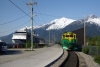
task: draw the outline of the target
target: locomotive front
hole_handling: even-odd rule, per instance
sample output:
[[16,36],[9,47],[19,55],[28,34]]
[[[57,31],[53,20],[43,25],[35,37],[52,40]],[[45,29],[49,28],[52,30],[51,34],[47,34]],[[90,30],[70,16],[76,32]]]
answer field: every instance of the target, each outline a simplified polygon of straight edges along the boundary
[[64,50],[77,50],[76,38],[76,34],[71,32],[66,32],[62,35],[61,44]]

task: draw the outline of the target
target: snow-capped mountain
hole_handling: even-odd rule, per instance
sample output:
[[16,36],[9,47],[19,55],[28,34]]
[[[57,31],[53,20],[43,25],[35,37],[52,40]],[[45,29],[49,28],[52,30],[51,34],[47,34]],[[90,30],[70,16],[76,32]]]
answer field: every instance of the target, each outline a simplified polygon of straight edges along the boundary
[[75,20],[70,19],[63,17],[64,18],[56,19],[50,22],[51,23],[53,24],[49,26],[46,30],[54,30],[55,29],[56,30],[65,28],[66,26],[75,21]]
[[44,24],[40,26],[35,26],[34,29],[43,28],[47,30],[57,30],[62,29],[71,23],[75,21],[75,20],[70,19],[63,17],[59,19],[56,19],[46,24]]
[[[97,16],[93,14],[90,15],[85,18],[78,20],[69,19],[64,17],[60,18],[61,19],[56,19],[46,24],[42,24],[44,25],[34,27],[34,29],[43,28],[47,30],[59,30],[64,28],[68,25],[72,23],[74,24],[78,25],[76,24],[83,24],[85,20],[86,23],[95,24],[100,26],[100,17]],[[76,21],[78,23],[75,23]],[[80,22],[81,22],[82,23],[80,23]],[[73,22],[74,22],[74,23],[73,23]]]
[[[92,36],[97,35],[95,34],[100,35],[100,17],[97,16],[93,14],[90,15],[82,19],[76,20],[74,20],[63,17],[59,19],[56,19],[46,24],[44,24],[40,26],[35,26],[34,29],[35,33],[39,35],[39,37],[44,38],[46,40],[48,40],[49,34],[48,30],[50,29],[51,30],[50,33],[55,35],[55,39],[56,37],[58,41],[60,40],[61,36],[63,33],[63,32],[68,31],[73,31],[84,27],[84,20],[86,23],[86,31],[87,35]],[[19,30],[18,31],[26,30],[24,29],[27,28],[29,30],[32,28],[30,27],[26,27]],[[52,40],[52,35],[51,38]]]
[[100,26],[100,17],[96,16],[93,14],[91,14],[91,15],[87,17],[87,21],[85,22],[88,22],[92,24],[95,24]]
[[63,31],[73,31],[84,27],[84,21],[86,24],[86,31],[88,36],[100,35],[100,17],[97,16],[93,14],[90,15],[82,19],[77,20],[71,23],[64,28]]
[[[100,26],[100,17],[97,16],[93,14],[90,15],[83,19],[77,20],[70,19],[63,17],[59,19],[56,19],[46,24],[40,25],[42,26],[35,26],[34,29],[40,29],[41,28],[47,30],[59,30],[64,28],[68,25],[73,24],[71,23],[78,25],[76,24],[80,25],[78,24],[83,24],[85,20],[86,23],[95,24]],[[31,27],[28,27],[26,26],[27,29],[31,29]],[[23,28],[18,31],[25,29],[26,28]]]

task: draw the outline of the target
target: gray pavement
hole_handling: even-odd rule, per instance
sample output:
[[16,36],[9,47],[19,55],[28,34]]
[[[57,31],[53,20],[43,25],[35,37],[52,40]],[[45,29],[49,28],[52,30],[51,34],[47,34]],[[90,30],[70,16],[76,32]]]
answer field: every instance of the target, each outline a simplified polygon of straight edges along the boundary
[[[41,51],[41,49],[36,50],[30,53],[33,53],[33,55],[30,55],[26,57],[18,59],[19,60],[15,59],[17,60],[7,62],[0,64],[0,67],[44,67],[49,64],[53,61],[60,57],[63,53],[63,49],[59,46],[57,45],[53,45],[55,46],[47,47],[49,49],[47,49],[40,53],[37,53],[37,51]],[[1,61],[1,60],[0,59],[0,61]]]

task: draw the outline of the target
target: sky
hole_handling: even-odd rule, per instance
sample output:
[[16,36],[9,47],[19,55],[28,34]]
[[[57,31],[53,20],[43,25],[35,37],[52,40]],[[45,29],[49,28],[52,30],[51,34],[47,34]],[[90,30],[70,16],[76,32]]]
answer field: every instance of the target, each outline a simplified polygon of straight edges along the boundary
[[[32,0],[33,2],[37,2],[37,5],[33,5],[33,17],[34,21],[33,22],[33,26],[37,26],[48,23],[49,22],[55,19],[59,19],[63,17],[64,17],[75,20],[82,19],[85,17],[83,16],[89,16],[90,14],[94,14],[100,17],[100,0]],[[8,35],[15,32],[15,31],[24,27],[29,26],[27,27],[31,26],[30,15],[30,6],[25,3],[30,3],[30,0],[9,0],[11,1],[7,0],[0,0],[0,37]]]

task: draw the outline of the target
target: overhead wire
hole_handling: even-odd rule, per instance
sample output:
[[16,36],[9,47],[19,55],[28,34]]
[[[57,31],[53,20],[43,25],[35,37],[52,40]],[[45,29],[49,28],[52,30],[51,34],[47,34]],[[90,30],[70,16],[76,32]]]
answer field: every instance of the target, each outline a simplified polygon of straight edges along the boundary
[[34,19],[34,21],[38,26],[38,24]]
[[16,27],[6,31],[0,32],[0,33],[9,32],[7,31],[12,31],[12,30],[17,28],[29,22],[31,19],[26,22]]
[[[26,15],[25,15],[17,19],[13,20],[12,21],[0,24],[1,25],[7,24],[18,20],[26,16],[27,15],[28,16],[30,17],[27,13],[20,8],[14,3],[10,0],[9,0],[12,4],[22,11],[22,12],[26,14]],[[31,20],[28,20],[28,21],[22,24],[21,25],[14,28],[10,29],[6,31],[0,32],[1,33],[6,33],[13,30],[14,29],[15,29],[25,24]]]
[[[34,21],[38,26],[38,23],[36,23],[35,19]],[[26,2],[22,0],[25,4],[26,4]],[[38,7],[38,9],[39,9],[39,8]]]
[[37,4],[37,7],[43,20],[44,22],[44,17],[43,17],[39,8]]
[[[28,3],[24,1],[26,0],[22,0],[23,3],[27,4]],[[27,7],[30,9],[28,5]]]
[[[53,15],[40,13],[36,12],[33,13],[35,13],[47,16],[56,17],[63,17],[61,16]],[[80,17],[68,16],[70,18],[82,18],[84,17]]]
[[[9,1],[19,9],[28,16],[30,17],[27,13],[20,8],[14,3],[10,0]],[[25,3],[23,0],[22,1]],[[36,21],[35,23],[37,24]],[[34,21],[35,21],[35,20],[34,19]]]
[[20,8],[14,3],[10,0],[9,0],[11,3],[24,13],[28,16],[30,17],[27,13]]
[[[20,8],[10,0],[9,1],[13,4],[24,13],[30,17],[27,13]],[[42,15],[50,16],[54,17],[58,17],[57,16],[56,16],[44,14],[41,13],[38,6],[37,7],[40,13],[37,14],[41,14],[42,18],[44,17]],[[35,23],[37,24],[36,21]],[[59,15],[58,18],[59,17],[60,17]],[[22,1],[23,1],[24,0],[22,0]],[[43,19],[43,20],[44,20],[45,19]]]
[[14,20],[8,22],[2,23],[0,25],[4,25],[10,23],[11,23],[20,19],[28,15],[25,15],[21,17]]
[[[10,0],[9,1],[19,9],[24,13],[30,17],[27,13],[20,8],[14,3]],[[38,25],[35,20],[33,21]],[[40,13],[41,13],[38,7],[37,7]],[[26,2],[22,0],[24,3]]]
[[[42,19],[43,19],[44,22],[44,19],[42,15],[41,14],[41,12],[37,4],[37,8],[40,14]],[[37,24],[35,20],[34,20],[37,25],[39,25],[38,22]],[[34,11],[33,13],[35,13]],[[36,0],[34,0],[34,1],[35,1]],[[38,18],[38,17],[37,16],[37,18]]]

